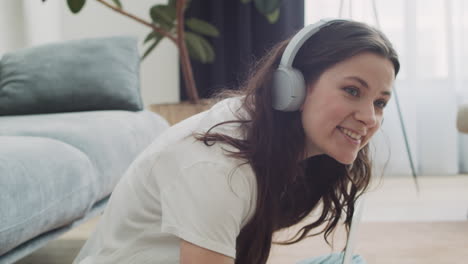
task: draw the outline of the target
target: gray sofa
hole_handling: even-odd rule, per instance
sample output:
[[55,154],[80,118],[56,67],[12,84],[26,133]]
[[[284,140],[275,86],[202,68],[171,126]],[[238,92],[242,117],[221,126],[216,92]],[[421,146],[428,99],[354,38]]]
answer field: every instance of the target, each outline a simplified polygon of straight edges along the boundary
[[108,38],[71,41],[26,49],[3,55],[0,61],[0,264],[12,263],[32,252],[63,233],[102,212],[112,190],[129,165],[144,148],[168,127],[168,123],[155,113],[143,109],[139,91],[139,58],[136,39],[127,37]]

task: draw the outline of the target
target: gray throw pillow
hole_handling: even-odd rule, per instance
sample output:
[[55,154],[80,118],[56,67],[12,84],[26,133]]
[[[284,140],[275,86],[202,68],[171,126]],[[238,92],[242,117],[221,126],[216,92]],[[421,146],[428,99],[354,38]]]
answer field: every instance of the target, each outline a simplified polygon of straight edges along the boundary
[[137,39],[132,37],[109,37],[105,38],[76,40],[39,46],[4,54],[0,62],[0,115],[14,115],[101,110],[124,110],[137,111],[143,108],[139,87],[139,70],[140,60],[137,45]]

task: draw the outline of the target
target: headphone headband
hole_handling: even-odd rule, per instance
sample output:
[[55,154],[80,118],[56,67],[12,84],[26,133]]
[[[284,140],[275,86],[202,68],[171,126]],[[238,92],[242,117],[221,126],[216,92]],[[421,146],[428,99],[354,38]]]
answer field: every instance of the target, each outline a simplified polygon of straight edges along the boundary
[[306,41],[316,33],[325,27],[336,21],[347,21],[342,19],[323,19],[318,22],[305,27],[297,33],[295,35],[288,44],[282,55],[279,66],[273,74],[272,89],[272,107],[277,110],[282,111],[294,111],[299,110],[305,99],[306,95],[306,86],[304,77],[300,71],[292,67],[293,62],[297,53],[304,43]]
[[313,24],[307,26],[300,30],[291,40],[288,44],[283,54],[280,62],[280,66],[287,67],[292,67],[293,62],[296,55],[298,51],[307,40],[313,35],[319,31],[323,28],[334,22],[339,21],[346,21],[343,19],[322,19],[317,22]]

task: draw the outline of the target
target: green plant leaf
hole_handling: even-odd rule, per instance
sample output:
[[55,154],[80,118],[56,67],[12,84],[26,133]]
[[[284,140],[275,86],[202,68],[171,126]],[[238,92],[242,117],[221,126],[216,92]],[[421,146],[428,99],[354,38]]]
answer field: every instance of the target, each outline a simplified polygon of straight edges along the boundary
[[279,18],[280,14],[280,10],[278,7],[275,11],[267,15],[266,16],[266,17],[270,24],[273,24],[277,22]]
[[215,58],[215,54],[212,46],[206,39],[201,36],[191,32],[185,32],[185,40],[190,57],[193,59],[203,63],[212,63]]
[[122,8],[122,4],[121,4],[120,0],[113,0],[113,1],[117,7],[121,9]]
[[156,37],[155,31],[151,31],[145,38],[143,43],[145,44],[152,39]]
[[145,44],[151,40],[157,38],[163,38],[164,36],[159,33],[155,31],[151,31],[146,37],[144,40],[144,44]]
[[254,0],[255,7],[256,7],[259,12],[266,16],[269,14],[273,13],[274,11],[280,7],[281,1],[282,0]]
[[141,60],[144,60],[154,49],[162,39],[163,38],[160,38],[156,37],[154,42],[150,45],[144,53],[142,57],[141,56]]
[[160,25],[167,29],[169,29],[173,27],[176,16],[176,11],[175,7],[164,5],[154,5],[150,10],[150,15],[152,19],[155,23]]
[[251,0],[242,0],[240,1],[244,4],[247,4],[251,2]]
[[186,24],[188,27],[190,29],[196,33],[212,37],[217,37],[219,36],[219,32],[217,28],[213,25],[205,21],[195,18],[191,18],[186,20]]
[[87,0],[67,0],[67,3],[69,8],[72,13],[77,14],[83,7],[86,1]]

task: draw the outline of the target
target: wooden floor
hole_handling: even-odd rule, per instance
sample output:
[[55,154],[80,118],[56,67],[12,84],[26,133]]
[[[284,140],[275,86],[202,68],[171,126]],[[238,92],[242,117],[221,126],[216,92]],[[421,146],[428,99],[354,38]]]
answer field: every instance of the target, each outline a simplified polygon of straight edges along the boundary
[[[417,194],[412,181],[409,177],[401,178],[388,178],[377,188],[365,197],[363,220],[359,227],[355,253],[361,255],[370,264],[468,264],[468,175],[460,176],[426,177],[420,178],[421,193]],[[70,263],[98,221],[97,218],[71,231],[17,263],[22,264],[59,264]],[[322,237],[313,237],[295,245],[287,246],[273,246],[268,264],[284,264],[295,263],[304,259],[332,252],[331,248],[327,246]],[[336,232],[333,252],[339,252],[344,244],[344,231],[341,229]],[[277,239],[286,237],[294,232],[299,227],[294,227],[276,235]]]
[[[356,247],[355,253],[360,255],[370,264],[468,264],[468,221],[464,222],[426,222],[422,223],[416,222],[402,222],[398,223],[392,222],[365,222],[360,226],[359,237]],[[301,260],[320,255],[332,253],[332,251],[323,241],[323,239],[316,238],[312,238],[306,241],[290,246],[275,246],[271,254],[269,264],[278,264],[295,263]],[[337,237],[334,252],[339,252],[344,245],[344,234],[342,231]]]

